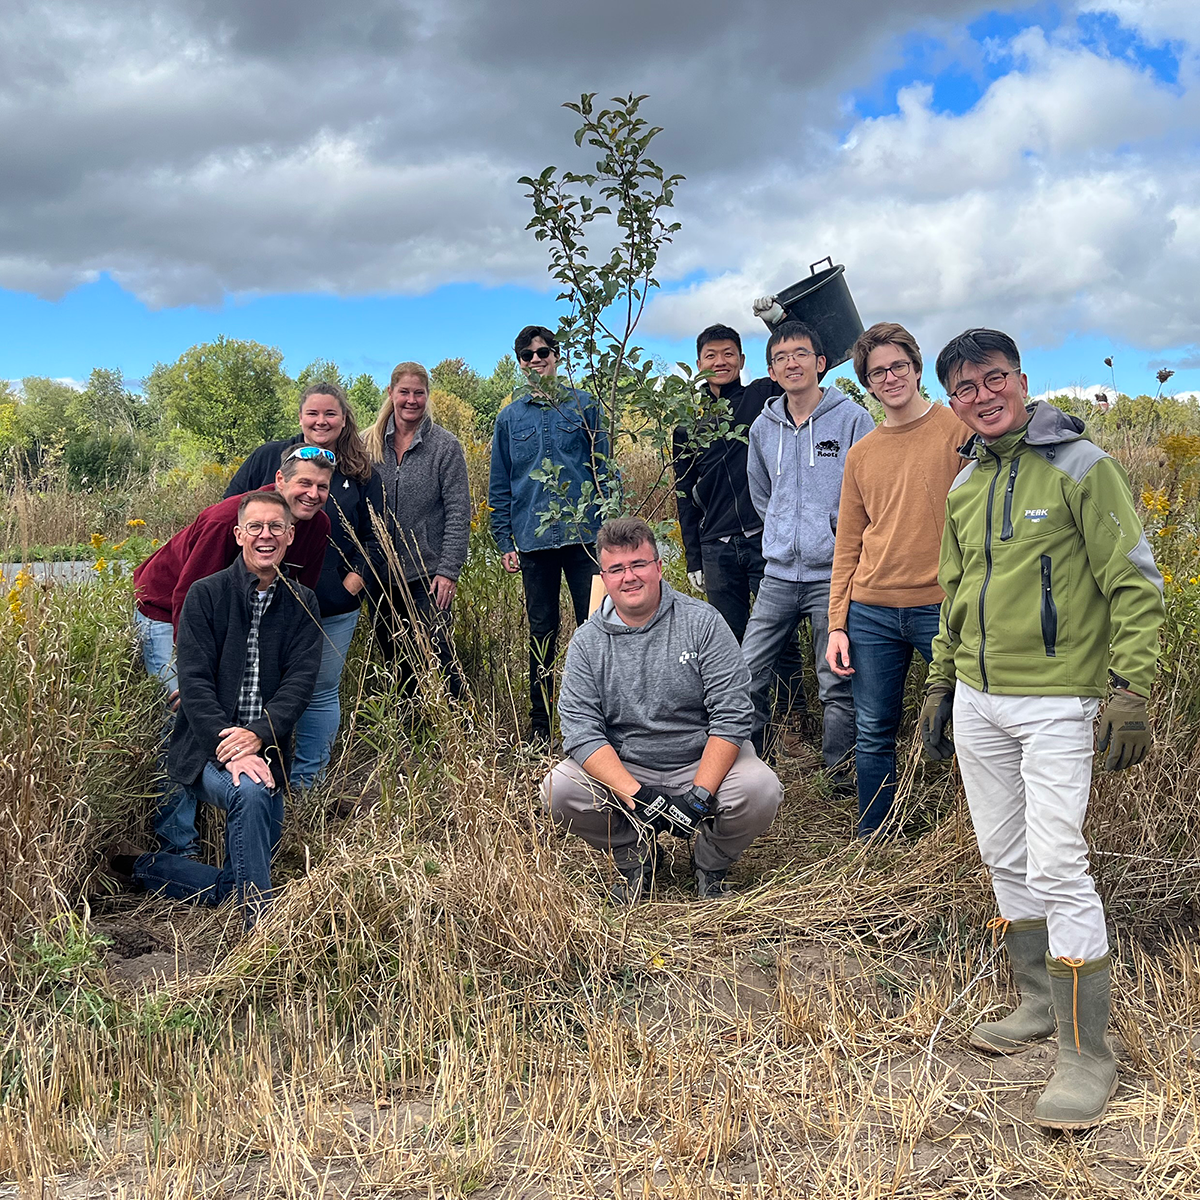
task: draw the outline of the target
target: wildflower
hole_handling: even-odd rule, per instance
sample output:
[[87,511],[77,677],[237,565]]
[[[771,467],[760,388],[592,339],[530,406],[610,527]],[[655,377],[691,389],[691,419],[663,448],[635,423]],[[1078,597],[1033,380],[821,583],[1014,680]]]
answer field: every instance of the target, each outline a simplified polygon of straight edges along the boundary
[[99,533],[93,533],[90,539],[91,545],[94,550],[100,550],[105,543],[105,539],[103,535]]
[[97,572],[102,572],[108,564],[106,559],[102,556],[93,564],[93,569]]
[[127,520],[127,527],[132,529],[145,527],[146,523],[143,519],[137,518]]
[[1164,583],[1169,584],[1173,582],[1173,575],[1169,570],[1165,569],[1162,571]]

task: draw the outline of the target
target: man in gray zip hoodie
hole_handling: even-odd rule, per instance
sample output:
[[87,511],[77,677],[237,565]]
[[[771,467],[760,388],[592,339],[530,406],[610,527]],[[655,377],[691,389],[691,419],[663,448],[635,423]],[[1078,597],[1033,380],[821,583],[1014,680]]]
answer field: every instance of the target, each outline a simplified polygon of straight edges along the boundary
[[783,794],[778,778],[758,757],[749,739],[752,722],[748,672],[736,639],[716,608],[673,589],[663,579],[657,544],[649,524],[637,518],[617,518],[600,527],[597,545],[607,599],[576,632],[567,652],[559,703],[563,747],[571,757],[557,765],[542,781],[542,801],[557,823],[613,857],[621,877],[613,896],[628,904],[643,899],[653,879],[658,823],[638,818],[672,803],[690,806],[699,818],[671,828],[679,837],[695,833],[693,856],[700,898],[722,898],[730,893],[724,879],[729,868],[773,819]]
[[769,375],[785,389],[785,395],[770,400],[750,429],[747,471],[751,498],[765,525],[762,534],[765,572],[743,640],[743,652],[751,674],[755,745],[761,748],[769,712],[769,689],[776,662],[803,617],[811,619],[819,694],[823,709],[823,759],[838,789],[852,790],[847,774],[856,734],[850,680],[836,676],[826,661],[830,583],[845,455],[851,445],[875,428],[870,413],[847,398],[836,386],[819,387],[825,363],[818,334],[802,322],[788,321],[776,328],[767,344]]

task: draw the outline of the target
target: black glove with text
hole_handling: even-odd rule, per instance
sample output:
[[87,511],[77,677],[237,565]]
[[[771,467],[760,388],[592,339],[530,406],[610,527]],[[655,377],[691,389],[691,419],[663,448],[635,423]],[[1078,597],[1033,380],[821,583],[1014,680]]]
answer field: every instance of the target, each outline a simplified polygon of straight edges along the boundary
[[678,837],[689,838],[697,831],[701,822],[715,813],[715,804],[711,795],[694,784],[683,793],[674,793],[654,785],[642,785],[632,797],[633,810],[638,819],[657,832],[668,832]]

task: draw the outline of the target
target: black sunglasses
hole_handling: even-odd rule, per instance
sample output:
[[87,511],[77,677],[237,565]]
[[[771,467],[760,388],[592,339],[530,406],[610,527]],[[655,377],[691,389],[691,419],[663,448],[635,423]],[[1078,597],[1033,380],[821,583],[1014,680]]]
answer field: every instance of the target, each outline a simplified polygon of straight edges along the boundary
[[545,361],[556,351],[551,347],[544,346],[535,349],[529,348],[520,351],[519,356],[522,363],[530,363],[536,356],[539,361]]

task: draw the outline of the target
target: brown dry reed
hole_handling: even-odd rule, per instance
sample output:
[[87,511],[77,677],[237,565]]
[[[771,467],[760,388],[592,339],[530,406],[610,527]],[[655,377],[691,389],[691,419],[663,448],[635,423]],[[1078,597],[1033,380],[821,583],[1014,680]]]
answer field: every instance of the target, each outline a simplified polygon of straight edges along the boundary
[[6,884],[0,915],[0,1171],[15,1193],[69,1197],[748,1197],[1190,1197],[1200,1193],[1197,1073],[1200,955],[1194,937],[1200,862],[1194,647],[1178,647],[1155,704],[1156,754],[1135,772],[1098,777],[1088,826],[1117,951],[1113,1024],[1123,1079],[1103,1127],[1088,1135],[1048,1138],[1031,1125],[1032,1103],[1053,1063],[1047,1050],[991,1060],[964,1047],[969,1025],[1013,1000],[1006,972],[982,926],[994,910],[954,772],[922,766],[906,720],[899,836],[850,845],[850,814],[813,770],[785,760],[786,800],[778,822],[737,867],[738,898],[727,904],[697,903],[679,845],[653,902],[628,912],[603,903],[609,870],[599,856],[548,828],[534,798],[548,762],[515,739],[526,663],[518,581],[505,576],[479,527],[458,599],[458,634],[476,695],[462,706],[449,699],[437,671],[423,670],[409,696],[357,639],[345,677],[346,734],[326,786],[289,802],[278,902],[247,937],[234,915],[104,894],[98,851],[119,836],[146,836],[157,694],[134,667],[126,585],[118,578],[80,590],[29,588],[2,638],[0,853]]

